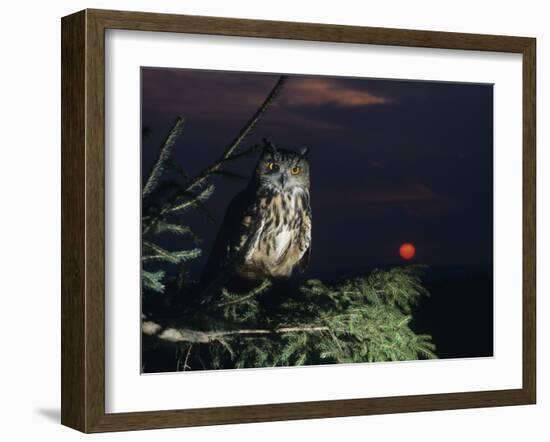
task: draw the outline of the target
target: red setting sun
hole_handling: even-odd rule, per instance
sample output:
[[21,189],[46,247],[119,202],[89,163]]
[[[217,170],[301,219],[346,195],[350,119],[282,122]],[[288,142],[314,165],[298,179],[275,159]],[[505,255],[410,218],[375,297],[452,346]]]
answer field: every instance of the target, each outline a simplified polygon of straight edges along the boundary
[[406,260],[409,260],[413,258],[415,254],[415,248],[413,244],[409,243],[404,243],[400,246],[399,251],[400,257]]

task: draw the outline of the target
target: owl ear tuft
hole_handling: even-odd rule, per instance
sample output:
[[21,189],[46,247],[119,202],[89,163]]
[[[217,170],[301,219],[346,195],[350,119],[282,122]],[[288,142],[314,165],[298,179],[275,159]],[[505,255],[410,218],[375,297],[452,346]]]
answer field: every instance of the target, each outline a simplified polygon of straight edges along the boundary
[[309,152],[309,147],[305,146],[300,149],[300,156],[304,158],[307,157],[307,156]]
[[265,138],[261,141],[263,141],[264,145],[263,147],[264,151],[274,154],[275,153],[277,153],[277,147],[269,140]]

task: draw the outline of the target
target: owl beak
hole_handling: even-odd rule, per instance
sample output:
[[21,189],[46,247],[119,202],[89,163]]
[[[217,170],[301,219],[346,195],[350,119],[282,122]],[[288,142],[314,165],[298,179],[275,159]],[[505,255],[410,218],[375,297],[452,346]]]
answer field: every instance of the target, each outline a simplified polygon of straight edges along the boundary
[[286,174],[282,173],[279,180],[282,188],[284,188],[286,183],[288,180],[288,178]]

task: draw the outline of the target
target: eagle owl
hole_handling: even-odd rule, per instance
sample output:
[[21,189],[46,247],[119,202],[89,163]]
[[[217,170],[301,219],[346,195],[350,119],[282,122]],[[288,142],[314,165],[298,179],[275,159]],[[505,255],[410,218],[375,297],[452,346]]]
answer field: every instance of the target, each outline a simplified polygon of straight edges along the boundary
[[266,143],[248,186],[233,199],[228,208],[206,266],[206,273],[211,276],[222,270],[227,269],[241,277],[251,280],[288,278],[296,267],[302,273],[309,263],[311,248],[310,168],[307,156],[309,148],[303,148],[299,152],[278,148],[270,143]]

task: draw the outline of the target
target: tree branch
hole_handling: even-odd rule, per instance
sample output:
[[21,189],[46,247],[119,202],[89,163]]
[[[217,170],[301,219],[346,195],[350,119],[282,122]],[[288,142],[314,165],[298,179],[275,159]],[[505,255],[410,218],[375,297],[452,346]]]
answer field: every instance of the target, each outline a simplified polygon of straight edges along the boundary
[[154,189],[156,187],[164,169],[165,162],[169,159],[173,145],[181,133],[183,128],[184,121],[182,117],[177,117],[175,122],[160,150],[158,158],[153,167],[143,188],[142,195],[144,197],[150,194]]
[[265,335],[281,334],[305,332],[306,333],[313,333],[329,331],[329,327],[325,326],[311,326],[307,325],[301,326],[278,327],[273,329],[244,329],[224,331],[200,331],[184,328],[168,327],[164,328],[158,323],[151,321],[144,321],[142,324],[142,332],[147,335],[151,336],[155,336],[162,340],[174,343],[178,342],[199,343],[209,343],[221,340],[226,337],[238,336],[245,337],[255,337]]
[[[241,303],[245,301],[258,295],[271,286],[271,282],[269,280],[265,279],[260,285],[252,290],[248,293],[242,296],[237,297],[237,298],[222,302],[218,303],[218,307],[221,307]],[[225,288],[222,288],[222,292],[226,295],[230,294]]]
[[[182,193],[183,195],[187,195],[200,186],[214,173],[220,169],[225,162],[234,160],[254,152],[259,146],[254,146],[246,151],[234,155],[235,150],[240,146],[245,139],[261,120],[267,110],[271,106],[282,89],[287,79],[287,76],[281,76],[265,100],[255,113],[225,150],[220,159],[205,169],[197,176],[189,181],[186,185]],[[166,203],[157,215],[144,221],[143,230],[144,234],[148,232],[154,224],[172,212],[174,212],[185,196],[180,195]]]

